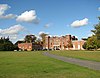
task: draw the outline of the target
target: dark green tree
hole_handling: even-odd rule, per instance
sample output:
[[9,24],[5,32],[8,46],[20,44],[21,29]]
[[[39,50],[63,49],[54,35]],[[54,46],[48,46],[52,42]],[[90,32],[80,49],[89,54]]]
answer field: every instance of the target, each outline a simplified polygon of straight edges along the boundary
[[93,36],[87,40],[87,47],[85,47],[89,50],[94,49],[96,50],[98,48],[98,44],[97,40],[95,36]]
[[92,31],[96,37],[98,44],[99,49],[100,47],[100,17],[98,17],[99,19],[99,23],[95,25],[94,30],[92,30]]
[[84,43],[83,48],[89,50],[97,50],[98,48],[98,43],[96,37],[97,36],[91,36],[93,37],[89,37],[87,41]]
[[8,39],[10,38],[1,38],[0,41],[0,51],[13,51],[14,50],[14,46],[13,43]]
[[34,35],[26,35],[25,38],[25,42],[30,43],[34,43],[36,39],[36,36]]

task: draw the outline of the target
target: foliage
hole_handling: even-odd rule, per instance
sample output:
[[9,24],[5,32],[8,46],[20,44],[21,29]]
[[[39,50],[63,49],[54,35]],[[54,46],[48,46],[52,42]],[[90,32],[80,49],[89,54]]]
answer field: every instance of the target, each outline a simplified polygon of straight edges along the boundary
[[7,38],[5,39],[6,38],[1,38],[0,41],[0,51],[13,51],[14,50],[14,46],[12,42]]
[[[83,48],[88,50],[95,49],[95,50],[99,48],[100,48],[100,22],[94,26],[94,30],[90,30],[95,34],[93,36],[89,37],[87,41],[83,46]],[[100,16],[99,19],[100,21]]]
[[43,45],[45,42],[45,36],[49,35],[45,33],[41,33],[40,36],[42,39]]
[[25,42],[30,43],[34,43],[36,39],[36,36],[34,35],[26,35],[25,38]]
[[72,36],[72,40],[77,40],[79,39],[74,36]]
[[[100,48],[100,22],[99,23],[95,25],[94,30],[92,30],[92,31],[95,35],[97,39],[98,45],[99,43],[98,47]],[[100,18],[98,19],[100,20]]]
[[93,36],[89,38],[88,39],[86,43],[84,43],[83,48],[89,50],[96,49],[94,50],[98,49],[98,45],[99,45],[97,41],[96,36]]
[[85,49],[87,49],[87,42],[85,42],[82,47]]

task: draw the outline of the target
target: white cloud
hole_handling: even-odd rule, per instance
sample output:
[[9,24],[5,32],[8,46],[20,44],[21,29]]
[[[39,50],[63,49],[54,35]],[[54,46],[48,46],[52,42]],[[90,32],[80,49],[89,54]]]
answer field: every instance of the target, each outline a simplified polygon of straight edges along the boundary
[[0,15],[3,15],[4,14],[6,10],[10,8],[11,7],[6,4],[0,4]]
[[16,17],[17,17],[17,15],[9,14],[8,15],[2,16],[0,16],[0,18],[5,19],[12,19]]
[[10,28],[4,29],[0,29],[0,34],[19,34],[17,33],[21,31],[25,28],[19,24],[17,25],[11,26]]
[[5,36],[5,37],[9,36],[11,40],[12,39],[16,39],[18,37],[18,33],[24,30],[24,27],[19,24],[17,25],[15,25],[10,27],[6,29],[0,29],[0,36]]
[[41,20],[37,17],[36,12],[35,10],[26,11],[22,13],[22,14],[18,16],[13,14],[6,14],[8,15],[5,14],[6,10],[9,10],[7,9],[12,8],[7,4],[0,4],[0,19],[11,19],[16,18],[16,21],[23,22],[27,22],[32,23],[33,21],[34,24],[38,24],[40,21]]
[[9,9],[10,8],[12,8],[6,4],[0,4],[0,19],[11,19],[16,17],[16,15],[12,14],[5,15],[5,11]]
[[78,20],[74,21],[71,25],[73,27],[77,27],[84,26],[88,24],[88,18],[84,18],[83,20]]
[[39,36],[44,33],[46,34],[50,34],[47,32],[41,31],[37,34],[39,34]]
[[44,34],[50,34],[48,32],[40,31],[37,36],[40,40],[41,39],[41,35]]
[[38,23],[39,22],[39,18],[38,20],[35,10],[29,10],[31,11],[26,11],[17,17],[16,21],[22,22],[26,22],[33,23],[31,22]]

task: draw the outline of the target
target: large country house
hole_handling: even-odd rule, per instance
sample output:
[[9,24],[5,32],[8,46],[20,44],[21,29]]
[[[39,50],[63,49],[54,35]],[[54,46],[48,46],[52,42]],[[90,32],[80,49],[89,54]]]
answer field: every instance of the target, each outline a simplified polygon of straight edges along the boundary
[[75,36],[67,35],[63,36],[60,37],[56,36],[51,37],[49,36],[45,36],[45,40],[44,45],[39,44],[25,43],[20,43],[18,44],[18,48],[24,51],[25,50],[29,51],[34,50],[40,50],[44,49],[51,50],[84,50],[82,46],[85,42],[86,41],[82,40],[78,41],[77,37],[76,39]]
[[[54,37],[47,36],[45,37],[45,41],[44,48],[48,49],[57,50],[84,50],[82,47],[82,45],[86,42],[84,40],[78,41],[77,37],[76,39],[75,36],[67,35],[59,37],[57,36],[52,36]],[[68,46],[71,45],[73,46]]]

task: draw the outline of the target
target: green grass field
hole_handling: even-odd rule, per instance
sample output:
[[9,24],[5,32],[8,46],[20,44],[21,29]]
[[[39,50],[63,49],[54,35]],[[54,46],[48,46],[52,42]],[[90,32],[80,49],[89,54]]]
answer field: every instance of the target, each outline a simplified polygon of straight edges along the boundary
[[83,59],[84,60],[88,60],[100,62],[100,51],[51,51],[50,53],[62,56],[70,57],[75,58]]
[[51,58],[48,57],[43,55],[42,52],[0,52],[0,78],[100,78],[100,71],[97,71],[93,70],[83,67],[72,64],[67,63],[62,61]]

